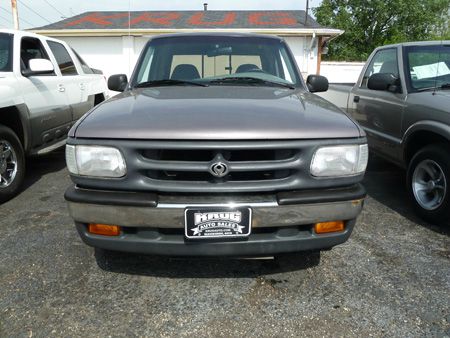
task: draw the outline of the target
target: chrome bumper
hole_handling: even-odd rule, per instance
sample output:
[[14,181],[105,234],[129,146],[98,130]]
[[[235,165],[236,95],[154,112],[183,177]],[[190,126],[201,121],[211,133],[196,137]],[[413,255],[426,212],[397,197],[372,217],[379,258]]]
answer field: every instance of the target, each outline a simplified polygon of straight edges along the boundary
[[280,205],[275,201],[251,203],[238,203],[212,204],[206,203],[196,204],[160,203],[155,207],[122,206],[68,202],[69,213],[76,222],[85,223],[95,223],[119,225],[124,227],[169,228],[184,228],[184,212],[186,207],[228,207],[232,208],[241,206],[252,207],[252,228],[275,227],[284,227],[336,220],[351,220],[356,218],[361,212],[363,205],[363,199],[347,201],[320,203],[285,205]]

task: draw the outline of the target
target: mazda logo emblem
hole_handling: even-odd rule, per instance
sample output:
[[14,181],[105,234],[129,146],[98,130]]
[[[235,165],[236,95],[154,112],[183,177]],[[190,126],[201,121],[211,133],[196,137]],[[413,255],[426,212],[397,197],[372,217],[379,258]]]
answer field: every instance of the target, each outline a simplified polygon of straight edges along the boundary
[[212,164],[210,168],[210,171],[213,176],[218,177],[223,177],[227,175],[229,171],[229,170],[228,166],[224,163],[220,162],[215,162],[217,163]]

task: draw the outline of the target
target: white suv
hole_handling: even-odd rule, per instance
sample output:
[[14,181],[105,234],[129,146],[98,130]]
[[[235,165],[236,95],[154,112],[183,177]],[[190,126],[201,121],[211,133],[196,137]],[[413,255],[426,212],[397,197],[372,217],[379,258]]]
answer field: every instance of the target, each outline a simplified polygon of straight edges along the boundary
[[1,29],[0,34],[0,202],[8,199],[16,194],[24,178],[25,166],[25,156],[43,154],[64,145],[68,131],[75,122],[89,110],[107,98],[107,83],[101,72],[90,68],[75,51],[62,41],[26,32]]

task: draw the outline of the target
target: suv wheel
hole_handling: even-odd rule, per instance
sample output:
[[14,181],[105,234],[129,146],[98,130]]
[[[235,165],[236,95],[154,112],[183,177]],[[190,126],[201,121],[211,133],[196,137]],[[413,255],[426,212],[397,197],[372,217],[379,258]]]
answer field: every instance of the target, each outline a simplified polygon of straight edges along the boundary
[[16,134],[9,128],[0,125],[0,202],[3,202],[13,197],[18,191],[24,179],[25,165],[25,160],[23,148]]
[[417,152],[410,162],[407,175],[408,189],[416,210],[421,217],[430,222],[436,224],[444,224],[449,222],[450,218],[450,154],[443,145],[432,145],[424,148]]

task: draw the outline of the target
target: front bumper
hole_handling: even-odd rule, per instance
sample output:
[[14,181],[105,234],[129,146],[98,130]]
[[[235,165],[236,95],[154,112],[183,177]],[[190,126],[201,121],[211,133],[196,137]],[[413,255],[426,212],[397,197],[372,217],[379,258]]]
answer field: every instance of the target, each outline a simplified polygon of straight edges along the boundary
[[[352,232],[356,218],[361,212],[365,195],[365,189],[359,184],[351,187],[305,192],[288,192],[276,194],[250,195],[169,196],[152,194],[97,191],[70,187],[65,194],[70,214],[75,221],[79,234],[86,244],[104,249],[152,254],[178,256],[228,256],[267,255],[298,251],[330,248],[346,241]],[[213,206],[251,207],[253,216],[252,225],[252,234],[243,240],[211,241],[189,241],[184,238],[184,212],[186,207],[215,207]],[[87,230],[87,223],[119,225],[124,229],[119,237],[108,237],[91,234]],[[345,230],[339,233],[319,234],[314,233],[314,223],[341,220],[345,221]]]

